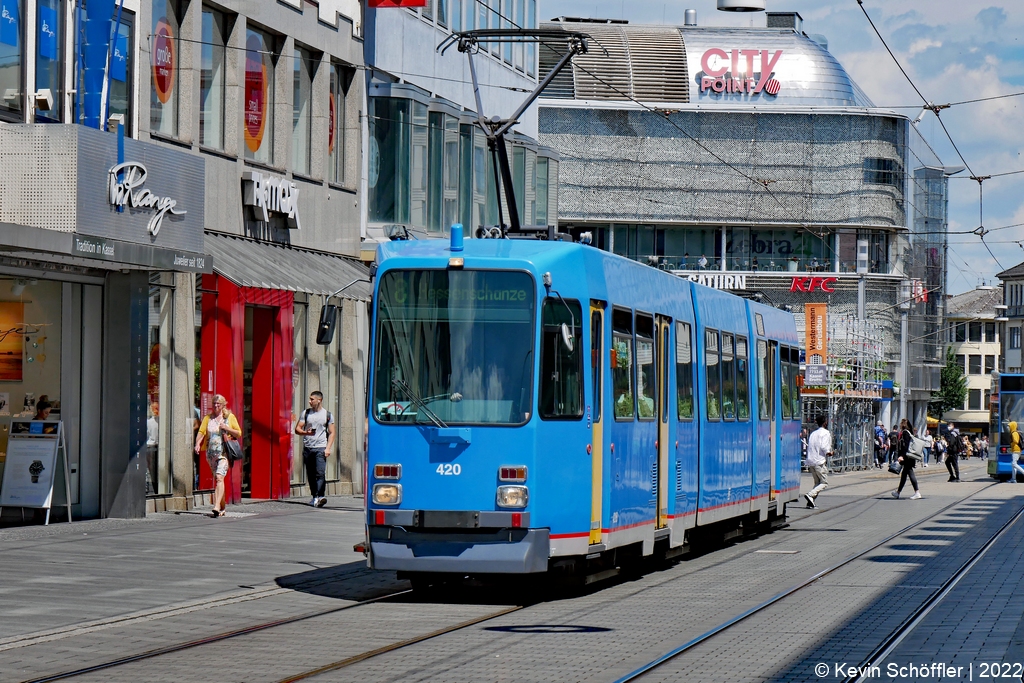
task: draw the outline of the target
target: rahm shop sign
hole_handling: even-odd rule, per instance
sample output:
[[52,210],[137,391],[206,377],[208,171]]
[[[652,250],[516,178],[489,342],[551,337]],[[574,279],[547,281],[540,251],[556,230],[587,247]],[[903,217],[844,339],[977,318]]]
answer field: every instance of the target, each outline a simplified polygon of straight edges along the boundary
[[782,88],[781,84],[774,76],[774,70],[783,54],[783,50],[733,49],[728,50],[716,47],[705,51],[701,58],[702,71],[695,76],[702,94],[744,94],[752,96],[764,93],[775,97]]

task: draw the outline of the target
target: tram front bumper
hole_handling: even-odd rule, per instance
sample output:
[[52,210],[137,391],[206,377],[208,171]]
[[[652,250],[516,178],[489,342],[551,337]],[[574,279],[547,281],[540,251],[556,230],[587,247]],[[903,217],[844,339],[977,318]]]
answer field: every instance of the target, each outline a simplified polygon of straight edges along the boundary
[[512,528],[486,529],[470,532],[454,529],[434,529],[428,532],[408,529],[397,526],[369,526],[370,549],[369,560],[370,567],[383,570],[470,574],[491,573],[512,574],[539,573],[547,571],[550,548],[549,530]]

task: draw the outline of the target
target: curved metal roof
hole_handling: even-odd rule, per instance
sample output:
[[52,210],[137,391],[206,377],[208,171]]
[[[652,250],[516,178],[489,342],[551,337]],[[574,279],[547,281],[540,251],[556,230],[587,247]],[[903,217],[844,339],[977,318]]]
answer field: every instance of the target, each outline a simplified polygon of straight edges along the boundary
[[[579,22],[555,22],[542,25],[590,34],[589,53],[575,57],[572,68],[564,70],[544,92],[544,97],[583,100],[635,100],[665,104],[695,104],[733,108],[752,107],[875,107],[829,51],[802,33],[789,29],[682,26],[677,27]],[[558,58],[558,54],[541,46],[541,73],[546,73]]]

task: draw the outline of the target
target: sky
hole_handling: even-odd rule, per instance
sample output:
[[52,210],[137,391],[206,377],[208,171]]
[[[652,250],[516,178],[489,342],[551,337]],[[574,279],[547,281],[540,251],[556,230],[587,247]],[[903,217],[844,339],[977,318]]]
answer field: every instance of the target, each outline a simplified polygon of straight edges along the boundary
[[[927,100],[938,105],[1024,91],[1024,3],[1020,0],[864,0],[865,9],[907,73]],[[966,170],[949,182],[949,255],[947,292],[954,295],[984,284],[999,284],[994,275],[1024,261],[1024,173],[984,180],[983,222],[979,212],[979,186]],[[856,0],[766,0],[767,11],[798,11],[803,18],[803,31],[827,36],[829,50],[878,107],[915,106],[898,110],[916,118],[922,101],[873,31]],[[1024,93],[1020,96],[953,106],[938,114],[974,175],[981,176],[1024,170]],[[715,0],[541,0],[540,17],[545,20],[560,16],[626,19],[633,23],[682,25],[685,9],[696,9],[698,25],[729,26],[764,26],[765,14],[717,12]],[[933,113],[928,112],[918,127],[946,166],[964,165]],[[979,228],[993,231],[984,238],[994,257],[976,234],[959,234]]]

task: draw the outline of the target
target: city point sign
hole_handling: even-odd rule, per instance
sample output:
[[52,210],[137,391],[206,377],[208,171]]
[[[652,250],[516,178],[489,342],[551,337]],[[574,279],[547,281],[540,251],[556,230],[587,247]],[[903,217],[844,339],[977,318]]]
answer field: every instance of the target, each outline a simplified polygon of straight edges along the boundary
[[[729,52],[720,48],[711,48],[704,52],[701,59],[700,92],[704,93],[710,90],[715,93],[743,93],[754,95],[764,92],[770,95],[777,95],[781,88],[780,82],[773,77],[773,70],[783,54],[782,50],[733,49]],[[754,60],[759,57],[761,69],[759,73],[754,71]]]
[[791,285],[790,292],[813,292],[817,290],[828,293],[835,293],[835,284],[839,279],[835,277],[793,277]]

